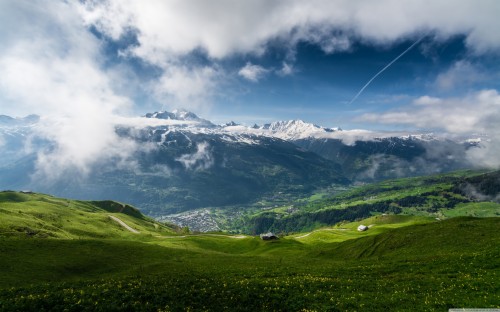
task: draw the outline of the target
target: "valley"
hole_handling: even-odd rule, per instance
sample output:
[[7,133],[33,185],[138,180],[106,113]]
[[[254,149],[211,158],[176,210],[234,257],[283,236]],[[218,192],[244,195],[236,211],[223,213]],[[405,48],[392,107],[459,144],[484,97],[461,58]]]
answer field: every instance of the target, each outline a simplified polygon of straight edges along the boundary
[[[331,195],[337,190],[385,180],[450,172],[475,167],[466,156],[472,150],[482,148],[481,138],[473,137],[451,139],[430,134],[379,133],[361,130],[343,130],[339,128],[326,128],[299,120],[280,121],[249,127],[232,123],[217,125],[186,110],[174,110],[149,113],[142,117],[120,119],[113,127],[119,155],[91,162],[83,171],[76,168],[67,168],[58,173],[59,169],[52,168],[47,171],[40,159],[49,158],[60,149],[58,144],[39,135],[46,126],[40,117],[13,118],[6,116],[0,120],[0,136],[4,142],[0,170],[0,189],[29,190],[70,198],[100,200],[113,199],[132,204],[149,216],[161,218],[171,214],[170,221],[180,220],[175,215],[197,210],[201,211],[221,208],[225,211],[244,212],[253,207],[262,208],[291,205],[302,199],[322,192]],[[226,226],[215,226],[196,227],[197,230],[230,229]]]
[[[373,311],[385,311],[390,306],[397,306],[399,310],[412,309],[439,310],[462,306],[498,307],[500,239],[498,228],[500,224],[498,204],[474,201],[467,210],[461,206],[447,209],[450,216],[481,214],[482,218],[466,216],[437,218],[432,214],[418,214],[385,212],[352,221],[344,220],[332,226],[320,226],[311,231],[288,235],[280,234],[278,240],[264,241],[257,236],[225,233],[190,233],[189,229],[150,219],[131,206],[111,201],[77,201],[28,192],[0,191],[0,265],[5,273],[0,278],[0,310],[67,310],[148,311],[205,310],[209,311],[288,310],[347,310],[369,307]],[[403,190],[408,181],[401,180],[343,191],[333,197],[320,197],[305,204],[301,211],[314,211],[316,206],[351,199],[352,204],[359,195],[386,198],[391,191]],[[492,173],[467,173],[416,179],[422,182],[415,192],[427,190],[433,180],[433,189],[445,188],[452,176],[462,181],[474,181],[486,189]],[[360,225],[368,226],[366,231],[358,231]],[[284,213],[278,207],[273,213]]]
[[[498,171],[489,172],[481,171],[460,171],[446,174],[391,180],[370,184],[354,186],[340,186],[328,188],[307,198],[293,199],[278,195],[248,206],[242,206],[218,208],[208,208],[172,215],[162,216],[157,220],[167,220],[198,231],[224,230],[235,233],[246,233],[257,234],[270,230],[280,233],[288,233],[309,231],[322,226],[330,226],[343,221],[351,221],[385,213],[420,216],[443,219],[456,216],[495,217],[500,216],[500,204],[496,197],[500,188]],[[487,195],[487,189],[493,190],[493,194]]]

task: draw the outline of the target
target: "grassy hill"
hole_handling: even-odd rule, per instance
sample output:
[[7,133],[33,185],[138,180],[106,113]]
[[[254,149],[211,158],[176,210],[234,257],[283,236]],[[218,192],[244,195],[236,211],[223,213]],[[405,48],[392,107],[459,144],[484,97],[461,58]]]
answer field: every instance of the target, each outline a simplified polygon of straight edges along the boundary
[[447,257],[454,255],[458,258],[469,255],[492,254],[500,252],[500,235],[493,232],[500,224],[500,218],[489,218],[481,219],[469,217],[459,217],[443,221],[438,221],[430,223],[423,222],[412,226],[402,226],[398,223],[392,225],[398,227],[393,230],[384,231],[379,234],[369,235],[353,241],[345,242],[336,245],[329,251],[333,256],[343,258],[361,258],[394,259],[410,258],[415,259],[421,258],[426,259],[432,258]]
[[134,234],[122,226],[115,220],[111,216],[119,219],[143,234],[158,235],[165,233],[174,233],[173,229],[144,216],[135,208],[131,206],[112,201],[81,201],[64,199],[42,194],[28,192],[24,193],[20,192],[6,191],[0,193],[0,237],[25,237],[79,239],[98,238],[104,239],[119,238],[138,238]]
[[[181,234],[140,214],[132,207],[114,202],[84,202],[57,198],[46,195],[2,192],[0,196],[0,307],[0,311],[105,311],[286,311],[418,310],[441,311],[454,307],[498,308],[500,289],[500,218],[461,217],[440,221],[426,216],[379,215],[352,222],[347,222],[309,232],[284,237],[274,241],[264,241],[255,236],[221,234]],[[133,233],[108,216],[115,216],[140,233]],[[370,226],[366,232],[356,231],[359,224]]]

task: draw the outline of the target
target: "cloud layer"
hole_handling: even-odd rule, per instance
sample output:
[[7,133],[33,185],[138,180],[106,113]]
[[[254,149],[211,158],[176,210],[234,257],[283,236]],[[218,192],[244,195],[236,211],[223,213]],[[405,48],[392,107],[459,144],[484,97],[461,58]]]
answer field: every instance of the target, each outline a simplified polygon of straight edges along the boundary
[[189,154],[184,154],[175,160],[182,163],[184,167],[188,170],[195,170],[193,171],[206,170],[214,165],[214,161],[211,150],[210,145],[206,142],[201,142],[197,144],[197,149],[195,153]]
[[247,64],[238,71],[238,74],[244,78],[251,81],[256,82],[261,79],[264,75],[268,73],[270,71],[259,65],[254,65],[249,62]]
[[181,56],[201,48],[212,58],[223,58],[235,53],[262,53],[266,48],[268,41],[274,39],[292,40],[292,45],[300,40],[323,44],[326,50],[331,52],[348,48],[351,34],[366,40],[381,43],[389,43],[415,33],[425,31],[435,31],[437,36],[444,37],[460,34],[466,34],[469,46],[477,52],[500,48],[500,39],[496,31],[500,25],[497,16],[500,5],[496,0],[460,1],[439,0],[427,2],[415,0],[397,1],[393,0],[369,1],[338,1],[316,0],[309,1],[291,0],[267,1],[263,0],[249,1],[237,1],[219,0],[206,2],[202,0],[179,1],[165,1],[155,0],[143,2],[128,0],[110,0],[106,1],[86,1],[82,12],[87,22],[95,26],[112,38],[117,39],[125,33],[132,30],[137,32],[139,44],[130,50],[133,54],[159,64],[174,56]]

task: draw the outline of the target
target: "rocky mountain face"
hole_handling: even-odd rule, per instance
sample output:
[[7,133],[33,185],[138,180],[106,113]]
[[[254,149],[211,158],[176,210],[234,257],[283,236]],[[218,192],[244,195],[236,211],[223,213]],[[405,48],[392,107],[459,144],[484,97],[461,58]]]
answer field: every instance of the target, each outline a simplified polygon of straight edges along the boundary
[[[3,148],[0,154],[0,189],[29,189],[65,197],[87,199],[113,199],[133,204],[147,214],[160,215],[207,207],[242,206],[279,196],[294,198],[303,197],[318,189],[360,181],[374,181],[387,178],[408,176],[452,170],[469,166],[464,155],[468,148],[473,148],[474,144],[441,139],[430,136],[382,137],[334,128],[325,128],[297,120],[277,122],[262,126],[246,127],[233,122],[218,126],[187,111],[178,110],[171,112],[158,112],[147,114],[143,117],[144,127],[130,126],[124,122],[115,128],[118,136],[132,141],[141,147],[134,152],[128,165],[122,165],[111,160],[104,162],[96,162],[84,178],[77,178],[70,173],[49,183],[36,181],[32,177],[37,160],[37,148],[51,149],[51,143],[36,139],[38,117],[32,116],[22,119],[0,116],[0,142]],[[27,141],[39,143],[29,145],[34,150],[26,152]],[[155,122],[148,126],[147,120]]]

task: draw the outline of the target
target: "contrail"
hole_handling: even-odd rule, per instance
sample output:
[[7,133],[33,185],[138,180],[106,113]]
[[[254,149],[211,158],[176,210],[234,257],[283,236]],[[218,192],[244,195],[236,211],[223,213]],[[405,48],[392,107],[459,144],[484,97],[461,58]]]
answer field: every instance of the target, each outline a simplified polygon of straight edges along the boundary
[[375,78],[376,78],[394,63],[400,58],[404,55],[420,42],[422,40],[427,36],[425,35],[421,37],[416,41],[409,47],[399,55],[383,68],[372,77],[360,90],[353,98],[349,103],[348,105],[351,105],[361,94],[371,83]]

